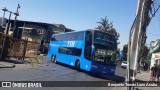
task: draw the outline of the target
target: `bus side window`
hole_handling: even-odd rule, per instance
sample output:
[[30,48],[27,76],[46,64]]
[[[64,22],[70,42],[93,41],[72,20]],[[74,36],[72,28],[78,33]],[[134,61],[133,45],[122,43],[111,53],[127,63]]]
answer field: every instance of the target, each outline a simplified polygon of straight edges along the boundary
[[76,31],[75,35],[74,40],[78,40],[78,33]]
[[83,50],[79,48],[75,48],[65,47],[59,47],[58,52],[62,54],[70,55],[77,56],[81,56],[82,51]]
[[92,41],[92,33],[90,32],[86,32],[86,36],[85,40],[88,41]]
[[71,41],[72,39],[72,34],[68,34],[66,37],[67,41]]
[[58,38],[63,41],[66,41],[67,39],[67,35],[63,34],[65,35],[63,35]]
[[78,40],[84,40],[84,32],[79,32],[77,36],[78,36]]

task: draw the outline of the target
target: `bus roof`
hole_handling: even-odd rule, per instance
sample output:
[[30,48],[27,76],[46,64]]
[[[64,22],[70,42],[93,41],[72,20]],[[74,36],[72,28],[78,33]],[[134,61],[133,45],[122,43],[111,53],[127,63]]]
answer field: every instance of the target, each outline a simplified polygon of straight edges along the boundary
[[85,30],[81,31],[77,31],[67,32],[63,33],[65,32],[54,34],[52,36],[56,35],[69,34],[69,33],[82,32],[86,31],[88,30]]
[[54,34],[52,36],[56,35],[60,35],[72,33],[79,32],[92,31],[97,31],[103,33],[110,34],[108,35],[115,36],[107,32],[103,32],[99,30],[88,29],[88,30],[77,31],[67,32],[63,33],[65,32]]

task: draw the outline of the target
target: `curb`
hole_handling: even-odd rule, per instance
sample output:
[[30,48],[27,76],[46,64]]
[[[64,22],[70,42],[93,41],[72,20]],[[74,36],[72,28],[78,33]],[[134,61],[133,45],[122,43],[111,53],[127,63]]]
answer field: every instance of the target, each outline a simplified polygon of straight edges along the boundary
[[4,62],[0,62],[0,68],[14,68],[15,66],[15,64],[13,63]]

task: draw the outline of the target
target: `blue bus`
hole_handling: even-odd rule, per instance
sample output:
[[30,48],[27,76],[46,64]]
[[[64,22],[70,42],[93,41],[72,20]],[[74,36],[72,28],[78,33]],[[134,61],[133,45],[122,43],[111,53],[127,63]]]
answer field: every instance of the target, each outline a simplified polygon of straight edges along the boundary
[[102,73],[109,74],[114,74],[116,65],[115,64],[116,60],[116,56],[117,44],[116,39],[113,35],[96,30],[88,30],[84,31],[78,31],[65,33],[57,34],[53,34],[50,41],[48,52],[48,56],[49,60],[53,61],[54,63],[58,62],[72,66],[79,70],[81,69],[89,72],[98,74]]

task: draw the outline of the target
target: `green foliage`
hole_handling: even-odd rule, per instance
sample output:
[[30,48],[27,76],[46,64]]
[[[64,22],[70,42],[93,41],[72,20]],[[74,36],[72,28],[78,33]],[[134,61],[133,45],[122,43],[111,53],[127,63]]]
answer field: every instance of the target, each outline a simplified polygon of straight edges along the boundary
[[147,58],[149,52],[149,48],[146,46],[144,46],[143,49],[142,54],[142,58]]
[[[144,46],[142,49],[140,56],[141,57],[144,59],[148,57],[149,49],[147,46]],[[125,60],[127,60],[127,56],[128,48],[128,44],[125,44],[123,47],[124,59]]]
[[128,48],[128,44],[125,44],[123,47],[123,55],[124,53],[123,57],[124,55],[124,60],[127,60],[127,56]]
[[128,44],[125,44],[123,47],[123,53],[127,53],[128,49]]
[[103,18],[101,18],[101,21],[96,23],[100,24],[95,28],[101,31],[109,33],[115,36],[116,36],[117,39],[117,41],[120,35],[119,34],[113,26],[113,22],[109,22],[109,19],[108,21],[107,17]]

